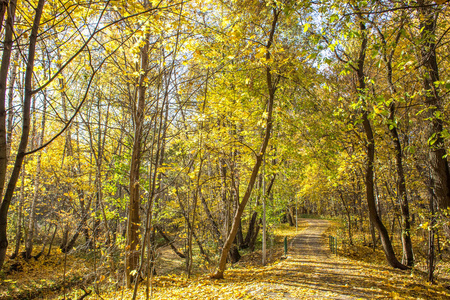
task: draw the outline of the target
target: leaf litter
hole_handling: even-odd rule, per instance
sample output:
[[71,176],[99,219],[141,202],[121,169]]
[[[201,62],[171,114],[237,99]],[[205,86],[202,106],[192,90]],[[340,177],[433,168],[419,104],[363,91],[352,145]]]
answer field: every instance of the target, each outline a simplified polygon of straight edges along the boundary
[[[295,228],[281,234],[290,236],[288,255],[286,259],[276,261],[269,265],[261,266],[251,262],[231,266],[226,272],[224,280],[212,280],[207,275],[199,276],[188,279],[183,276],[177,275],[156,277],[153,282],[152,299],[450,299],[450,292],[441,284],[430,285],[422,276],[411,271],[400,271],[386,266],[373,263],[359,261],[334,255],[327,249],[324,232],[330,225],[329,221],[323,220],[308,219],[306,228],[295,236]],[[106,299],[129,299],[133,291],[125,290],[120,290],[101,296]],[[145,299],[145,286],[139,289],[138,299]]]

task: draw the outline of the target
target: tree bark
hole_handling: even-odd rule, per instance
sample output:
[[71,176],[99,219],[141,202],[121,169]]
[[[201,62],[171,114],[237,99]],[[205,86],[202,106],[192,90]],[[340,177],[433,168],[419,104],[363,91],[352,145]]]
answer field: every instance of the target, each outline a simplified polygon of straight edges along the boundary
[[[371,124],[369,118],[369,112],[365,108],[362,113],[362,119],[364,131],[367,139],[367,157],[365,181],[366,189],[366,194],[370,220],[379,233],[387,261],[393,268],[405,269],[409,268],[399,262],[396,257],[387,230],[379,216],[376,205],[376,201],[374,192],[374,172],[375,150],[375,141]],[[366,89],[364,69],[365,59],[368,40],[367,31],[362,17],[359,12],[360,22],[359,20],[360,31],[362,38],[361,46],[357,63],[356,71],[358,78],[358,94],[362,96],[367,93]]]
[[352,234],[351,221],[351,217],[350,210],[345,201],[343,195],[341,191],[339,191],[339,195],[344,208],[346,212],[347,220],[347,226],[349,238],[349,241],[350,245],[353,245]]
[[[30,215],[28,227],[28,233],[25,248],[26,256],[28,260],[31,256],[33,248],[33,241],[35,228],[36,218],[36,207],[38,199],[40,192],[40,183],[41,163],[41,159],[43,153],[39,152],[37,157],[36,168],[34,179],[35,183],[33,197],[31,206],[30,211]],[[39,147],[43,144],[46,120],[46,113],[47,103],[48,102],[44,101],[43,108],[41,124],[40,129],[40,133],[37,137],[37,147]],[[35,132],[35,127],[33,130],[33,135]],[[33,109],[35,114],[35,107]],[[33,107],[35,104],[33,102]],[[32,101],[35,102],[35,100]],[[36,121],[36,115],[35,118]]]
[[[26,66],[24,86],[25,91],[24,95],[22,115],[22,133],[12,172],[0,209],[0,269],[2,268],[6,254],[8,244],[7,235],[7,222],[8,212],[11,201],[17,182],[25,155],[28,142],[30,127],[30,115],[31,99],[33,94],[32,85],[33,71],[35,58],[36,44],[40,22],[45,2],[45,0],[39,0],[35,12],[35,16],[30,36],[29,52]],[[6,154],[5,108],[4,87],[2,79],[3,70],[0,70],[0,196],[3,189],[3,184],[5,180],[6,165],[7,161]],[[7,20],[8,26],[12,27],[12,20]],[[15,9],[15,2],[11,1],[12,6],[11,9]],[[7,51],[11,44],[5,46],[4,52]],[[7,57],[8,63],[9,65],[9,57]]]
[[19,57],[20,51],[16,51],[14,59],[14,63],[12,67],[13,68],[11,73],[9,85],[8,98],[8,109],[6,133],[6,156],[9,161],[10,155],[12,143],[14,109],[13,105],[14,93],[14,86],[16,81],[18,65],[19,65]]
[[244,240],[244,244],[242,246],[241,244],[241,249],[244,249],[249,247],[250,242],[255,230],[255,226],[257,221],[257,213],[258,212],[254,211],[251,218],[249,223],[249,227],[245,238]]
[[[438,85],[434,83],[439,82],[439,69],[436,54],[436,31],[438,15],[438,11],[432,7],[423,5],[428,1],[422,0],[418,0],[419,8],[420,30],[421,34],[420,39],[422,41],[421,48],[421,64],[423,71],[424,103],[427,108],[428,129],[429,160],[431,167],[431,176],[433,184],[434,193],[437,201],[439,210],[444,210],[450,208],[450,172],[446,155],[446,150],[442,136],[443,126],[443,102]],[[449,236],[449,231],[447,227],[447,233]]]
[[386,75],[390,92],[393,99],[389,106],[388,128],[391,135],[395,150],[396,168],[398,180],[398,193],[397,193],[401,211],[401,235],[403,251],[407,266],[414,266],[414,259],[410,232],[411,228],[410,224],[409,203],[407,195],[406,182],[403,166],[403,153],[395,117],[396,104],[394,98],[397,93],[397,90],[393,82],[393,74],[392,61],[395,49],[401,36],[403,28],[403,20],[395,38],[395,44],[388,55],[387,42],[379,27],[377,29],[383,45],[383,59],[386,65]]
[[138,269],[139,252],[137,248],[139,244],[140,216],[139,214],[140,204],[140,170],[142,154],[142,145],[145,113],[146,93],[147,88],[145,81],[147,73],[149,50],[149,33],[145,38],[145,44],[140,50],[140,65],[139,70],[141,74],[139,77],[138,88],[137,103],[133,104],[134,137],[133,142],[129,180],[129,188],[130,196],[128,209],[127,232],[126,245],[127,249],[125,261],[126,284],[127,288],[131,288],[133,277],[130,272]]
[[21,184],[20,189],[19,204],[19,208],[17,219],[17,225],[15,250],[14,251],[10,258],[13,259],[18,256],[20,248],[20,246],[23,234],[22,231],[23,231],[22,227],[23,211],[23,206],[25,199],[25,191],[24,187],[25,177],[25,169],[27,168],[23,167],[21,173]]
[[200,189],[199,191],[201,200],[202,203],[209,222],[211,226],[212,232],[215,238],[219,241],[220,239],[220,233],[219,228],[213,217],[211,212],[207,204],[206,200],[201,193]]
[[[5,26],[2,59],[0,69],[0,197],[3,197],[6,178],[8,156],[7,158],[7,150],[8,146],[7,142],[6,121],[6,93],[8,76],[13,43],[13,36],[16,7],[16,0],[12,0],[9,4],[9,10]],[[1,256],[5,256],[2,253],[2,249],[7,247],[7,241],[5,241],[0,236],[0,269],[3,263]],[[0,212],[0,227],[7,226],[2,223],[6,223],[6,214],[4,217]],[[7,8],[3,1],[3,5],[2,10]],[[1,244],[6,242],[6,244]]]
[[9,0],[0,0],[0,30],[1,32],[1,27],[3,27],[3,22],[5,14],[7,10]]
[[[218,279],[222,279],[226,266],[227,257],[237,233],[239,227],[242,214],[249,199],[265,154],[270,138],[273,124],[272,117],[276,88],[272,78],[271,67],[267,65],[266,69],[267,85],[269,94],[267,106],[267,121],[264,139],[260,148],[256,155],[256,159],[247,187],[246,191],[238,208],[234,216],[231,230],[223,246],[218,266],[216,272],[210,276],[211,278]],[[270,32],[268,42],[266,46],[266,58],[268,62],[271,56],[269,50],[272,45],[280,11],[273,7],[273,18]]]

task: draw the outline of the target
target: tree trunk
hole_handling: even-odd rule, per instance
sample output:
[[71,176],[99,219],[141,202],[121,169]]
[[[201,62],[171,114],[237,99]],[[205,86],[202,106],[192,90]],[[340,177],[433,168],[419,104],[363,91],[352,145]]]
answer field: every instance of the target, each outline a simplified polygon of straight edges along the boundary
[[[267,121],[264,139],[258,152],[256,152],[256,160],[248,183],[246,191],[238,208],[233,219],[231,230],[223,246],[218,266],[216,272],[210,276],[211,278],[218,279],[222,279],[226,266],[227,257],[237,233],[239,227],[242,214],[249,199],[261,165],[269,142],[272,128],[272,116],[275,94],[276,88],[273,81],[270,66],[266,66],[267,85],[269,94],[267,106]],[[266,59],[269,61],[271,57],[269,50],[273,42],[276,27],[280,11],[274,8],[273,11],[273,19],[268,41],[266,48]]]
[[339,195],[343,205],[346,212],[347,220],[347,225],[349,240],[350,245],[353,245],[352,235],[351,224],[351,217],[350,210],[347,206],[343,196],[342,192],[339,191]]
[[386,65],[386,75],[390,92],[393,99],[389,106],[388,128],[391,134],[393,144],[394,144],[396,164],[396,168],[398,180],[398,199],[400,204],[402,221],[401,224],[401,235],[403,251],[407,266],[413,266],[414,262],[410,232],[410,225],[409,204],[407,196],[406,183],[403,166],[403,153],[399,135],[395,118],[395,97],[397,93],[397,90],[393,82],[393,76],[392,61],[395,49],[401,36],[403,28],[403,20],[402,22],[395,39],[394,47],[388,55],[387,50],[387,43],[385,38],[381,31],[377,28],[378,31],[383,44],[383,59]]
[[244,241],[243,245],[241,245],[241,249],[244,249],[249,247],[250,242],[255,230],[255,227],[257,219],[257,213],[255,210],[252,214],[252,216],[249,223],[249,227],[245,238]]
[[[33,248],[33,242],[36,220],[36,207],[38,200],[40,192],[40,181],[41,165],[41,161],[42,153],[39,151],[36,164],[36,170],[34,176],[34,190],[32,202],[30,210],[30,214],[28,228],[28,233],[25,248],[26,257],[29,259],[31,256]],[[44,101],[43,106],[42,117],[40,129],[40,133],[37,137],[35,136],[32,138],[37,138],[36,148],[41,146],[43,144],[45,128],[46,118],[46,113],[47,101]],[[36,128],[35,127],[35,122],[34,120],[33,131],[33,135],[35,135]],[[35,113],[35,98],[33,101],[33,113]],[[35,118],[36,121],[36,115]]]
[[[429,198],[430,220],[430,227],[428,230],[428,256],[427,260],[428,270],[428,281],[432,283],[434,282],[435,257],[435,225],[436,221],[435,220],[434,197],[434,192],[431,187],[429,190]],[[430,187],[434,186],[431,178]]]
[[25,199],[24,185],[25,179],[25,169],[27,168],[23,167],[21,173],[21,184],[20,188],[19,205],[19,209],[17,219],[17,223],[16,240],[15,249],[12,255],[11,254],[11,259],[13,259],[18,256],[19,253],[22,236],[22,230],[23,232],[22,226],[23,210],[23,206]]
[[244,243],[244,239],[242,227],[242,222],[238,222],[240,223],[237,234],[236,239],[236,243],[237,241],[238,248],[242,248],[241,247]]
[[[448,164],[444,142],[442,135],[443,127],[443,102],[439,88],[435,83],[439,81],[439,69],[436,54],[436,31],[438,15],[438,11],[433,7],[425,6],[428,2],[423,0],[419,0],[419,18],[421,21],[420,27],[421,37],[421,56],[422,60],[419,65],[421,65],[423,70],[424,103],[427,108],[428,132],[429,155],[429,159],[431,167],[431,176],[433,183],[434,192],[438,205],[438,210],[443,210],[450,207],[450,172]],[[447,227],[447,233],[449,236],[449,231]]]
[[[366,188],[366,194],[370,220],[379,233],[380,235],[382,245],[388,262],[392,267],[402,269],[407,269],[407,267],[400,263],[396,257],[387,230],[379,216],[377,209],[374,191],[374,172],[375,150],[375,142],[371,124],[369,118],[369,113],[365,108],[362,114],[363,125],[367,140],[367,158],[365,182]],[[367,93],[366,89],[364,69],[365,58],[368,39],[366,27],[360,15],[360,30],[362,37],[362,42],[357,63],[358,63],[356,70],[358,78],[358,88],[357,92],[362,96]]]
[[[6,254],[8,244],[7,235],[7,222],[8,212],[12,197],[15,189],[27,148],[30,128],[30,114],[31,100],[33,93],[32,86],[32,82],[37,36],[45,0],[39,0],[35,12],[35,16],[32,29],[30,35],[30,39],[29,50],[25,74],[24,89],[25,89],[22,114],[22,133],[12,172],[8,184],[0,209],[0,269],[2,268]],[[4,87],[2,78],[3,74],[3,59],[2,61],[2,67],[0,71],[0,195],[2,194],[3,186],[6,176],[6,165],[7,161],[6,154],[5,110],[5,96]],[[5,43],[4,54],[10,50],[11,43]],[[15,1],[10,1],[11,10],[15,11]],[[13,20],[7,21],[7,28],[12,26]],[[8,42],[6,34],[10,34],[8,28],[5,34],[5,41]],[[9,66],[9,55],[6,59]]]
[[[397,127],[393,126],[390,131],[391,132],[396,151],[395,155],[396,159],[396,165],[398,180],[398,195],[400,204],[401,212],[401,222],[402,226],[401,231],[403,252],[406,258],[406,262],[407,266],[414,266],[414,259],[412,247],[411,234],[410,218],[409,209],[409,204],[407,196],[406,183],[403,167],[402,157],[403,155],[398,133],[396,128]],[[391,103],[391,116],[394,112],[394,105],[395,104]]]
[[220,239],[220,233],[219,228],[213,217],[211,212],[207,204],[206,200],[201,193],[201,190],[199,190],[200,197],[206,214],[209,222],[211,226],[212,232],[215,238],[219,241]]
[[295,224],[292,212],[292,207],[287,207],[286,212],[287,221],[288,221],[290,227],[295,226]]
[[241,256],[238,248],[237,243],[233,243],[233,244],[229,252],[229,257],[230,261],[232,264],[236,263],[240,260]]
[[[8,156],[7,155],[7,147],[8,149],[6,126],[6,95],[8,76],[13,43],[13,36],[16,7],[16,0],[11,0],[9,3],[9,10],[7,16],[4,32],[4,38],[2,56],[0,71],[0,197],[3,197],[6,178]],[[6,252],[7,242],[6,237],[4,238],[0,236],[0,268],[2,267],[3,261],[1,257],[4,257],[3,249],[4,247]],[[6,216],[0,215],[0,227],[6,226]],[[7,4],[2,0],[2,13],[3,11],[2,20],[4,14],[3,9],[6,10]]]
[[19,57],[20,51],[16,51],[14,61],[18,63],[13,63],[12,71],[9,84],[8,101],[8,111],[6,133],[7,134],[6,139],[6,147],[7,147],[6,151],[6,156],[8,160],[10,159],[10,155],[12,143],[13,127],[14,107],[13,103],[14,95],[14,86],[16,81],[17,73],[17,69],[19,65]]
[[[260,224],[258,223],[257,222],[256,228],[250,240],[249,244],[249,248],[251,252],[253,252],[255,248],[256,240],[259,233],[260,228]],[[261,219],[260,222],[261,224]]]
[[149,33],[145,38],[145,44],[140,50],[140,71],[141,75],[139,76],[137,101],[133,105],[134,135],[129,180],[129,188],[130,196],[128,209],[127,232],[126,245],[127,249],[125,261],[126,284],[127,288],[131,288],[132,282],[134,277],[129,273],[138,268],[139,253],[138,249],[139,241],[140,219],[139,211],[140,207],[140,169],[142,154],[142,144],[145,112],[146,92],[147,87],[145,81],[147,73],[149,50]]
[[8,6],[8,0],[0,0],[0,29],[2,29],[3,25],[4,16],[7,10]]

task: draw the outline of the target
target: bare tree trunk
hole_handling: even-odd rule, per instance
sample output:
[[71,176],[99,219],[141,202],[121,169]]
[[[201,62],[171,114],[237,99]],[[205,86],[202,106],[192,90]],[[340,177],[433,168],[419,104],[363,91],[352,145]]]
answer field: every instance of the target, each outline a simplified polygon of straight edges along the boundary
[[[189,253],[188,257],[189,257],[187,269],[187,274],[188,278],[190,277],[193,260],[192,262],[192,258],[193,254],[192,253],[192,240],[195,224],[196,213],[199,194],[200,184],[200,180],[202,172],[202,168],[204,160],[204,158],[200,156],[200,161],[199,170],[197,176],[196,189],[194,193],[194,201],[193,206],[192,221],[190,226],[188,244],[188,249]],[[202,142],[201,136],[200,138],[200,143]],[[188,217],[188,221],[189,223],[189,219]]]
[[59,226],[55,225],[55,228],[51,239],[50,242],[49,248],[46,256],[49,256],[51,254],[51,250],[53,245],[54,239],[56,235],[58,227]]
[[256,227],[254,233],[253,233],[249,243],[249,247],[250,251],[254,252],[257,237],[259,233],[261,220],[258,221],[260,222],[256,224]]
[[244,244],[242,246],[241,244],[241,249],[244,249],[249,247],[250,242],[255,230],[256,226],[255,227],[257,220],[257,213],[255,210],[252,214],[249,224],[249,227],[246,236],[244,240]]

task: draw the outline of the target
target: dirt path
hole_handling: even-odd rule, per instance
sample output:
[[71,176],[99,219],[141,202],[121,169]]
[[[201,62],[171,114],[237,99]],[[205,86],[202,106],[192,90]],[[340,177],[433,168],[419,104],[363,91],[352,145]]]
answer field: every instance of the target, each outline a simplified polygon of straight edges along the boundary
[[[338,263],[329,250],[323,235],[325,231],[329,226],[328,220],[307,219],[308,227],[293,239],[290,244],[288,258],[282,265],[284,276],[290,277],[285,283],[300,287],[303,293],[301,298],[308,297],[314,298],[343,299],[351,299],[372,298],[378,296],[376,292],[370,295],[366,291],[362,291],[354,286],[355,280],[367,287],[367,282],[360,282],[365,281],[363,277],[357,276],[363,268],[356,268],[349,264]],[[299,299],[297,293],[297,297],[290,295],[287,292],[282,298],[289,299]],[[375,288],[376,285],[369,279]]]
[[308,226],[289,243],[288,258],[280,263],[274,265],[274,269],[270,269],[262,276],[265,284],[249,288],[246,294],[259,299],[372,299],[376,298],[389,299],[447,299],[443,295],[427,289],[426,285],[417,283],[417,278],[412,278],[410,273],[395,270],[391,268],[373,265],[337,257],[329,252],[327,239],[322,235],[329,226],[329,222],[325,220],[306,219]]
[[265,294],[267,299],[321,299],[325,298],[332,299],[349,299],[374,298],[375,294],[369,295],[365,292],[360,291],[348,283],[356,281],[357,274],[360,270],[348,265],[337,263],[328,248],[323,234],[329,226],[328,220],[307,219],[308,226],[289,243],[288,256],[286,260],[278,264],[278,271],[274,271],[280,279],[278,284],[271,284],[267,285],[268,290]]

